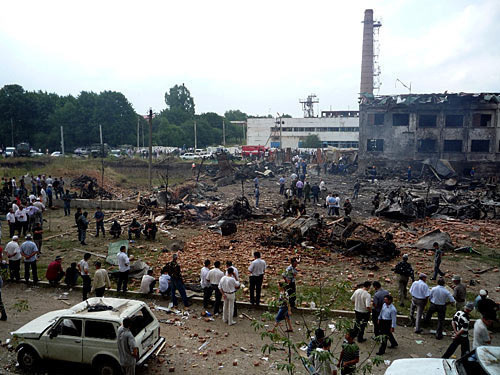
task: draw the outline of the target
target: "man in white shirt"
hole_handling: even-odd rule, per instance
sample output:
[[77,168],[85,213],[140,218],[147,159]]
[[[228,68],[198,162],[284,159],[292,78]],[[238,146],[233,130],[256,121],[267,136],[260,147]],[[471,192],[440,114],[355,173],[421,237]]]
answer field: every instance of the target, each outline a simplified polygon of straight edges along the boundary
[[159,291],[162,296],[170,296],[171,292],[170,283],[171,276],[168,274],[168,267],[163,267],[162,272],[161,270],[162,273],[159,279]]
[[202,287],[203,291],[203,306],[206,310],[208,308],[212,291],[211,290],[211,286],[208,280],[207,281],[207,276],[210,270],[211,269],[209,269],[211,261],[207,259],[204,263],[204,267],[201,269],[200,274],[200,286]]
[[432,315],[437,311],[438,318],[438,322],[436,332],[436,339],[441,340],[443,337],[442,330],[443,332],[443,326],[446,314],[446,305],[449,303],[455,303],[455,300],[451,293],[445,288],[445,282],[441,277],[438,281],[438,285],[430,290],[430,306],[425,317],[424,322],[429,325]]
[[366,327],[368,321],[370,317],[371,307],[371,301],[372,299],[369,290],[372,283],[369,281],[365,281],[362,288],[358,288],[351,297],[351,301],[355,302],[354,303],[354,307],[356,320],[355,326],[353,330],[355,331],[354,336],[356,336],[359,343],[366,341],[364,337],[364,331]]
[[222,295],[224,300],[223,311],[223,321],[228,323],[228,325],[232,325],[236,324],[233,318],[235,298],[235,294],[240,285],[239,281],[236,280],[234,276],[234,270],[231,266],[227,270],[227,276],[223,276],[220,281],[218,285],[219,290]]
[[153,275],[153,270],[151,269],[150,268],[145,276],[144,274],[141,280],[140,293],[145,294],[152,294],[154,290],[154,287],[156,283],[156,281]]
[[474,324],[473,343],[473,350],[480,346],[489,345],[491,344],[491,337],[488,331],[488,327],[489,327],[493,324],[493,320],[487,319],[489,318],[482,317],[482,319],[478,319]]
[[[233,274],[236,281],[239,281],[239,272],[237,268],[232,264],[232,261],[226,261],[226,269],[225,276],[228,276],[228,269],[231,268],[233,269]],[[236,317],[237,315],[237,308],[236,299],[234,302],[233,316]],[[236,298],[236,293],[235,296]]]
[[91,291],[91,280],[89,272],[89,266],[88,262],[91,256],[91,254],[89,253],[85,253],[83,258],[79,263],[77,267],[81,274],[83,283],[82,288],[82,295],[83,301],[87,300],[88,293]]
[[[410,293],[412,296],[412,301],[410,311],[410,317],[413,323],[415,321],[415,333],[421,333],[422,331],[420,325],[425,306],[426,306],[428,298],[430,295],[430,290],[426,283],[427,275],[423,273],[420,273],[418,281],[413,282],[410,288]],[[416,320],[414,316],[416,310],[417,313]]]
[[9,213],[7,213],[6,218],[7,221],[9,226],[9,238],[12,238],[14,235],[16,228],[16,220],[13,208],[9,208]]
[[260,306],[261,291],[265,270],[267,266],[265,261],[261,259],[261,254],[257,250],[254,254],[254,261],[252,261],[249,267],[250,277],[250,303],[253,305]]
[[[220,261],[216,261],[214,264],[214,268],[209,271],[206,279],[210,284],[212,289],[215,293],[214,315],[220,314],[220,309],[222,302],[222,295],[219,289],[219,283],[224,274],[220,269]],[[212,293],[210,292],[210,298]]]
[[18,210],[16,211],[15,212],[15,217],[18,223],[18,234],[21,235],[21,230],[23,236],[27,236],[26,235],[28,228],[28,214],[27,210],[20,205]]
[[120,246],[120,252],[117,256],[117,258],[119,269],[117,287],[117,292],[121,292],[119,291],[123,290],[123,292],[127,292],[128,276],[130,268],[130,263],[129,258],[126,251],[127,251],[126,246]]
[[13,236],[12,241],[8,242],[5,248],[5,252],[7,256],[9,261],[9,265],[10,281],[14,281],[19,282],[20,280],[20,263],[22,258],[21,253],[20,247],[18,243],[18,236]]

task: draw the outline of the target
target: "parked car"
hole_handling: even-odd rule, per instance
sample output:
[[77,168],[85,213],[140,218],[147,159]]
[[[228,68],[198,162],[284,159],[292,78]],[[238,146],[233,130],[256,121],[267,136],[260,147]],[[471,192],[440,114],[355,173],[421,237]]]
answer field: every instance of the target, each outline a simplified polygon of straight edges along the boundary
[[200,158],[200,156],[193,153],[185,153],[181,155],[180,158],[184,160],[192,160]]
[[[427,375],[496,375],[500,374],[500,347],[488,346],[481,346],[458,360],[435,358],[397,359],[386,370],[385,375],[397,375],[416,374],[421,373]],[[470,360],[474,358],[478,359],[475,362]]]
[[98,374],[121,375],[117,341],[117,332],[124,318],[132,319],[131,331],[135,338],[139,352],[139,358],[137,365],[143,364],[152,353],[156,351],[165,340],[160,334],[160,324],[145,302],[135,300],[93,297],[68,309],[52,311],[34,319],[12,333],[12,344],[16,349],[18,362],[21,368],[31,372],[36,369],[40,360],[56,360],[87,365],[92,365]]
[[53,157],[59,157],[63,156],[61,152],[59,151],[56,151],[52,152],[50,156]]
[[17,153],[15,147],[6,147],[5,152],[5,157],[15,157]]

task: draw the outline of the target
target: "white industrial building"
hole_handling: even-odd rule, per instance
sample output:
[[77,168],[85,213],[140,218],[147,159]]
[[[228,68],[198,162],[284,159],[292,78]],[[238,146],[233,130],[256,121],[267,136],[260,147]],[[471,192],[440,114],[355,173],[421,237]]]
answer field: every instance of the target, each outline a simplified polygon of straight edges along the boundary
[[301,143],[308,135],[317,134],[324,147],[329,146],[340,148],[358,148],[359,132],[359,111],[323,111],[320,117],[290,118],[249,118],[247,121],[247,145],[259,145],[274,148],[290,148],[294,149],[301,148]]

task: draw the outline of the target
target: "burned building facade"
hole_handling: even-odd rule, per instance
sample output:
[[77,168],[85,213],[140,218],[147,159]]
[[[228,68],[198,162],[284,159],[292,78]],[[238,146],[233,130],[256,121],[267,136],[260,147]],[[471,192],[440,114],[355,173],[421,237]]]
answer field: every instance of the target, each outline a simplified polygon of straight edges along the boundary
[[486,172],[498,173],[500,162],[500,94],[483,93],[479,94],[444,94],[413,94],[389,96],[374,96],[370,94],[362,94],[360,100],[360,110],[359,157],[361,166],[379,165],[404,167],[415,161],[422,161],[426,159],[447,159],[458,168],[469,168],[473,166]]

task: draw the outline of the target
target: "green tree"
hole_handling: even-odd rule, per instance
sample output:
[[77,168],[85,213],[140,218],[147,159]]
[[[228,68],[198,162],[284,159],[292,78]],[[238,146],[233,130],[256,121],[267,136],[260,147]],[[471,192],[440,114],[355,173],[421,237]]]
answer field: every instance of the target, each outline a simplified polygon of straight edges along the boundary
[[304,139],[302,143],[302,148],[317,148],[321,147],[322,144],[317,134],[311,134],[304,138]]
[[224,113],[224,118],[228,121],[245,121],[248,119],[248,115],[245,113],[239,110],[229,110]]
[[188,90],[183,83],[182,85],[176,85],[168,90],[170,91],[165,94],[165,101],[167,106],[170,111],[180,111],[186,113],[192,117],[195,113],[195,106],[193,98],[192,98],[189,90]]

